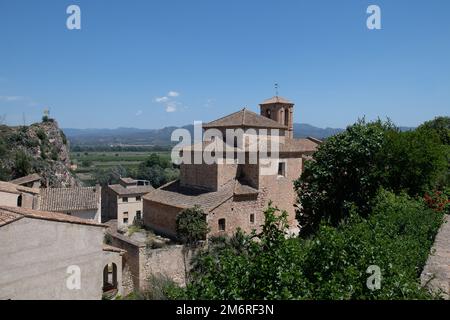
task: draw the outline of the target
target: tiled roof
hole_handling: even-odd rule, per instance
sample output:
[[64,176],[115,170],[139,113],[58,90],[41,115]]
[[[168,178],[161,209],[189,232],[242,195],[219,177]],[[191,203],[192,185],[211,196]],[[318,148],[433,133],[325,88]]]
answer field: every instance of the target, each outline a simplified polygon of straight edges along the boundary
[[129,178],[122,178],[121,176],[120,180],[126,184],[131,184],[136,183],[136,180],[133,179],[128,177]]
[[72,188],[51,188],[41,189],[40,209],[50,211],[60,212],[69,211],[94,210],[99,208],[100,196],[101,191],[94,187],[76,187]]
[[23,192],[35,194],[39,194],[40,190],[36,188],[30,188],[19,185],[9,182],[0,181],[0,191],[11,193],[19,194]]
[[41,178],[41,176],[40,175],[35,173],[35,174],[28,175],[11,181],[9,182],[19,185],[21,185],[36,181],[40,180]]
[[271,104],[279,103],[288,104],[292,104],[294,103],[282,97],[276,96],[274,96],[274,97],[267,99],[260,104],[260,105]]
[[159,203],[181,208],[190,208],[196,205],[200,206],[203,209],[208,212],[215,208],[233,196],[234,181],[230,181],[217,191],[206,191],[190,187],[181,186],[178,180],[177,181],[171,182],[163,186],[144,196],[144,199]]
[[270,128],[287,129],[287,127],[273,120],[253,112],[245,108],[244,109],[208,123],[204,124],[202,128],[235,127],[239,127],[262,128]]
[[24,217],[38,219],[69,223],[102,227],[106,227],[106,225],[97,223],[91,220],[85,219],[80,218],[62,213],[44,211],[15,207],[10,207],[0,206],[0,226],[1,226]]
[[0,227],[7,224],[20,219],[24,217],[23,216],[19,214],[0,209]]
[[114,184],[116,185],[109,185],[109,188],[114,191],[117,195],[121,196],[132,195],[143,195],[153,191],[155,189],[151,186],[138,186],[126,188],[119,184]]
[[104,244],[103,247],[103,251],[114,252],[121,253],[121,254],[126,252],[126,250],[109,245]]

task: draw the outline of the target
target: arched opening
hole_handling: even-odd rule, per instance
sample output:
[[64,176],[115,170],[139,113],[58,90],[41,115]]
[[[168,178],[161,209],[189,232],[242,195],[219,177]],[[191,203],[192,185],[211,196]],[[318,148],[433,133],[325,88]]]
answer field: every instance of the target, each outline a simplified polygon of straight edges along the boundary
[[23,197],[22,195],[19,195],[17,199],[17,207],[22,207]]
[[109,292],[117,290],[117,267],[115,263],[111,263],[107,265],[106,265],[103,270],[103,292]]
[[285,125],[285,111],[286,110],[282,109],[280,111],[280,119],[279,117],[280,121],[279,122],[283,125]]

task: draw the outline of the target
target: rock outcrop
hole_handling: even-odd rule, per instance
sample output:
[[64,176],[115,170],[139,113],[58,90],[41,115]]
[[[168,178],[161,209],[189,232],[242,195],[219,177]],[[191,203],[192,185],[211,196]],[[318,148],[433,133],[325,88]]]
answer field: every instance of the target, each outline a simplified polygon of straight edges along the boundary
[[78,181],[70,171],[70,165],[71,165],[68,142],[64,134],[59,127],[56,121],[52,119],[48,120],[28,126],[10,127],[6,126],[0,126],[0,179],[6,180],[13,179],[33,173],[38,173],[42,178],[41,184],[46,187],[70,187],[79,185]]

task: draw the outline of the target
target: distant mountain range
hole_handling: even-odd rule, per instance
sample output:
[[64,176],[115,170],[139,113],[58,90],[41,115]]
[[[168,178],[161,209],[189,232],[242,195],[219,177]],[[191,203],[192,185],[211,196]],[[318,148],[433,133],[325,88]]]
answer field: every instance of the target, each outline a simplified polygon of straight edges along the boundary
[[[171,141],[171,133],[179,127],[172,126],[159,129],[146,129],[128,128],[106,129],[73,129],[69,128],[63,129],[64,132],[73,146],[76,145],[84,146],[107,145],[156,146],[167,146],[173,144]],[[295,138],[315,137],[313,138],[323,139],[342,132],[345,129],[337,128],[320,128],[304,123],[294,123],[294,134]],[[189,130],[193,136],[193,124],[181,127]],[[413,129],[409,127],[400,127],[402,131]]]
[[[82,145],[86,146],[99,145],[119,145],[166,146],[172,144],[171,139],[171,133],[179,127],[172,126],[159,129],[146,129],[128,128],[104,129],[74,129],[70,128],[62,129],[72,145]],[[337,128],[321,128],[313,126],[309,124],[294,123],[294,134],[296,138],[302,138],[310,136],[320,139],[326,138],[343,131],[343,129]],[[189,130],[193,135],[193,124],[181,127]]]

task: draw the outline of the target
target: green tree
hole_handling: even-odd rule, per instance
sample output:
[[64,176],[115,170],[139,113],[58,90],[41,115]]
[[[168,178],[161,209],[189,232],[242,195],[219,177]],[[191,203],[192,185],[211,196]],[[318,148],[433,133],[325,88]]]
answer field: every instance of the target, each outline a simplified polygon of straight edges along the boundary
[[436,117],[434,120],[428,121],[421,125],[418,129],[420,130],[424,129],[425,130],[434,130],[438,135],[440,139],[443,144],[450,145],[450,117]]
[[297,212],[297,219],[302,227],[302,233],[309,234],[316,230],[322,219],[335,225],[347,216],[352,205],[356,205],[365,216],[370,210],[369,204],[379,187],[378,171],[373,169],[377,167],[377,156],[382,148],[386,131],[394,129],[392,124],[379,121],[370,123],[361,120],[349,127],[343,132],[326,140],[314,154],[314,160],[306,163],[304,171],[299,179],[293,183],[298,194],[298,199],[301,205]]
[[24,152],[20,150],[16,152],[15,157],[14,174],[13,172],[14,178],[17,178],[25,176],[31,173],[32,166],[30,157]]
[[202,240],[206,240],[206,235],[208,232],[208,225],[206,221],[206,215],[202,209],[198,206],[194,206],[193,208],[189,208],[184,210],[178,214],[176,221],[176,228],[178,237],[185,243],[190,244],[195,244]]

